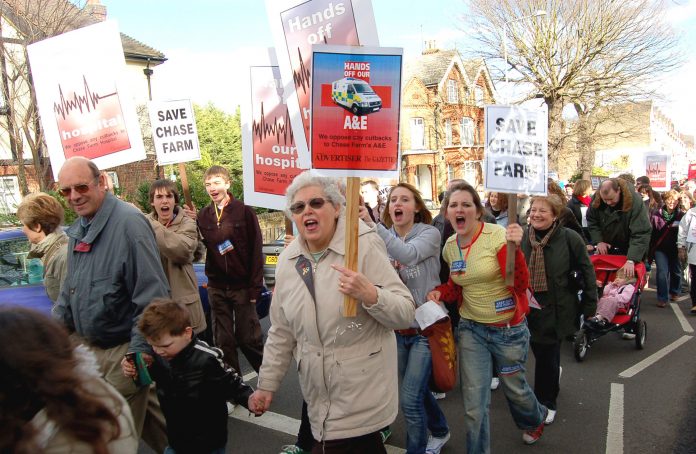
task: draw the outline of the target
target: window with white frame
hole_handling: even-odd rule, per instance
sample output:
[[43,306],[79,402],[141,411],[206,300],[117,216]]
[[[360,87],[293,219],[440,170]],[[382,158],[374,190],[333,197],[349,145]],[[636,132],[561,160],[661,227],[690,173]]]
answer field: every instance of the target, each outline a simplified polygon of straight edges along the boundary
[[475,105],[481,108],[484,104],[484,94],[483,90],[480,86],[476,86],[474,90],[475,100]]
[[459,103],[458,89],[458,85],[457,81],[453,79],[449,79],[447,85],[447,95],[448,103]]
[[17,176],[2,176],[0,179],[0,213],[7,214],[16,213],[17,207],[21,201],[21,194],[19,189],[18,178]]
[[448,120],[445,120],[445,133],[446,139],[445,146],[452,146],[453,144],[452,129],[452,123],[450,119],[446,119]]
[[424,119],[419,117],[411,118],[411,149],[425,149],[425,134]]
[[466,146],[474,146],[474,123],[473,119],[468,117],[464,117],[461,121],[461,145]]
[[455,171],[454,167],[450,164],[448,164],[447,167],[447,177],[448,181],[455,179]]
[[464,161],[462,168],[462,178],[472,185],[476,185],[477,181],[478,169],[480,161]]

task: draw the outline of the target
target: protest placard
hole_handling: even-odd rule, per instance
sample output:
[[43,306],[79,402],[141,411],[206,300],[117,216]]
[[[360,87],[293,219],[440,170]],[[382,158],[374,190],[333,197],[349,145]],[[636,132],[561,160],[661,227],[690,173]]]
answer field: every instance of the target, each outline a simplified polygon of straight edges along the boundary
[[493,106],[484,107],[486,144],[484,158],[484,186],[487,191],[524,194],[546,195],[548,171],[547,165],[548,143],[547,113],[545,109],[531,109],[514,106]]
[[182,163],[201,159],[197,130],[193,108],[189,99],[182,100],[160,101],[151,101],[148,105],[153,141],[159,165]]
[[105,21],[37,42],[27,47],[42,126],[45,134],[48,151],[55,179],[66,158],[81,156],[92,159],[99,169],[103,169],[145,159],[145,154],[139,122],[125,73],[126,65],[119,31],[115,21]]
[[311,120],[311,152],[312,168],[326,175],[339,176],[383,178],[398,178],[400,158],[399,153],[399,116],[402,62],[402,48],[392,48],[315,45],[312,62],[313,79],[311,105],[313,114]]
[[268,57],[249,67],[249,83],[246,102],[242,104],[242,145],[244,181],[244,199],[246,204],[254,206],[281,210],[285,208],[285,194],[287,187],[304,168],[299,161],[309,162],[309,158],[300,159],[300,153],[295,144],[293,131],[290,124],[290,116],[283,95],[284,89],[274,52],[270,51]]
[[667,154],[655,153],[649,153],[645,155],[645,174],[650,180],[650,184],[653,189],[659,191],[669,191],[671,184],[671,156]]
[[266,0],[266,5],[278,59],[281,75],[285,85],[285,95],[291,119],[295,143],[302,156],[309,151],[310,115],[310,92],[312,84],[311,58],[313,45],[319,43],[338,45],[366,45],[377,46],[379,43],[371,0],[338,1],[334,0]]

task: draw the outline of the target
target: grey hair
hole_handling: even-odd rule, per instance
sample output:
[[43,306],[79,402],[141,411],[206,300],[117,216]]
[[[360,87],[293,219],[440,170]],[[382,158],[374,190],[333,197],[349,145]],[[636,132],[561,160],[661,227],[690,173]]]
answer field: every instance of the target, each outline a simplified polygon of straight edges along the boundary
[[289,208],[297,192],[305,187],[314,186],[320,187],[329,202],[340,207],[345,204],[345,196],[340,192],[341,184],[341,180],[331,177],[320,176],[310,171],[304,171],[295,177],[291,184],[287,187],[286,194],[286,206],[284,211],[287,217],[291,218],[292,214]]

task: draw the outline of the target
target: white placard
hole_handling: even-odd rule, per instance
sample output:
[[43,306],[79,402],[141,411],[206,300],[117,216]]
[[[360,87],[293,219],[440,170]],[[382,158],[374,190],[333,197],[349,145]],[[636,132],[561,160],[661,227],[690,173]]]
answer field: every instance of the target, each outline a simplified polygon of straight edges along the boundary
[[156,101],[150,101],[148,105],[153,141],[157,156],[159,165],[173,164],[201,160],[200,150],[194,111],[190,100]]
[[242,149],[244,181],[244,200],[247,205],[282,210],[286,205],[285,193],[288,186],[297,175],[305,168],[299,163],[306,162],[308,168],[309,156],[303,157],[295,145],[287,106],[284,101],[281,77],[274,50],[269,49],[269,54],[259,57],[248,69],[248,84],[246,88],[247,98],[241,107],[242,125]]
[[667,191],[671,189],[671,155],[666,153],[646,153],[644,162],[645,174],[650,180],[650,186],[657,191]]
[[[300,153],[300,157],[309,156],[311,68],[312,44],[348,45],[353,46],[364,45],[379,46],[378,35],[371,0],[266,0],[266,7],[277,53],[278,63],[284,85],[284,93],[290,114],[295,143]],[[309,166],[309,162],[302,162],[303,167]]]
[[485,134],[484,175],[485,190],[506,193],[522,193],[532,195],[546,195],[547,191],[548,163],[548,116],[545,109],[531,109],[514,106],[501,106],[492,105],[484,107],[485,121]]
[[105,21],[37,42],[27,47],[42,125],[45,133],[49,156],[55,180],[65,160],[74,156],[82,156],[92,159],[99,169],[104,169],[145,159],[145,154],[139,122],[132,96],[128,88],[125,60],[118,25],[113,21]]

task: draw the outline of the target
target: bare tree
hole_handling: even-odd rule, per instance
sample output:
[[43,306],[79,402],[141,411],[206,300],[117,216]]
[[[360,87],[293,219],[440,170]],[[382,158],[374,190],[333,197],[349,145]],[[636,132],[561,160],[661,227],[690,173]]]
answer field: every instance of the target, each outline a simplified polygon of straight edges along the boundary
[[[565,105],[572,104],[578,113],[581,136],[578,140],[583,170],[589,172],[593,163],[592,132],[599,118],[593,117],[600,107],[629,100],[641,100],[654,96],[658,79],[682,63],[676,50],[678,39],[664,19],[666,7],[662,0],[632,0],[624,2],[599,0],[467,0],[468,12],[464,22],[481,47],[474,51],[488,60],[504,60],[502,39],[506,39],[508,59],[502,62],[503,71],[509,71],[511,82],[524,87],[527,94],[521,100],[541,97],[547,103],[549,115],[549,167],[557,170],[559,154],[566,136],[562,112]],[[543,9],[547,14],[540,16],[534,14]]]
[[27,45],[75,29],[92,22],[83,5],[65,0],[0,0],[0,88],[5,104],[3,113],[5,118],[0,124],[0,130],[7,134],[13,160],[17,163],[20,187],[23,194],[29,192],[27,181],[24,155],[27,149],[30,151],[32,164],[41,189],[45,190],[47,167],[45,160],[45,145],[43,131],[40,124],[33,81],[27,53]]

